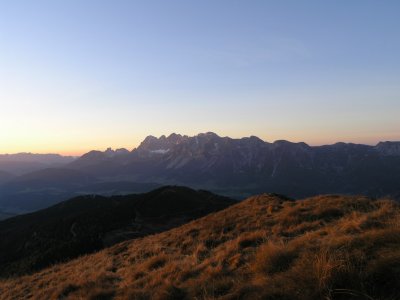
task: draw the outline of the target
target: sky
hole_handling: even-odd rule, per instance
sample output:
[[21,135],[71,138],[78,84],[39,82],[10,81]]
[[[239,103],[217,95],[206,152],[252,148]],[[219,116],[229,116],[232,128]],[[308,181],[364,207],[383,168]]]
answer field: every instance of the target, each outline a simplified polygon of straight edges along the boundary
[[339,141],[372,144],[388,140],[400,140],[400,1],[373,1],[369,0],[305,1],[169,0],[122,1],[86,0],[42,1],[0,0],[0,153],[30,152],[41,153],[53,152],[78,155],[93,149],[103,150],[108,147],[134,149],[146,135],[167,135],[173,132],[190,135],[211,131],[223,136],[239,137],[255,135],[269,142],[280,139],[296,142],[303,141],[311,145],[331,144]]

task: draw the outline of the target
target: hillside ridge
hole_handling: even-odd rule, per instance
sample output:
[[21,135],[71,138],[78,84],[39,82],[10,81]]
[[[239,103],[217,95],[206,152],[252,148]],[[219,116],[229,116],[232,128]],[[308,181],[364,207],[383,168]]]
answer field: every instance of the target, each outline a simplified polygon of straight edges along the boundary
[[125,240],[137,238],[167,230],[208,214],[225,208],[237,201],[204,191],[197,191],[186,187],[166,186],[147,193],[106,197],[94,195],[79,196],[46,209],[36,212],[11,218],[0,222],[0,277],[20,275],[40,269],[61,261],[66,261],[84,254],[91,253]]
[[262,194],[169,231],[131,241],[126,241],[91,255],[82,257],[65,264],[57,265],[29,276],[0,281],[0,290],[5,299],[21,298],[28,299],[80,299],[250,299],[399,299],[400,295],[397,288],[400,283],[400,258],[398,250],[400,246],[400,204],[384,199],[373,200],[364,196],[348,196],[326,195],[296,201],[273,194]]

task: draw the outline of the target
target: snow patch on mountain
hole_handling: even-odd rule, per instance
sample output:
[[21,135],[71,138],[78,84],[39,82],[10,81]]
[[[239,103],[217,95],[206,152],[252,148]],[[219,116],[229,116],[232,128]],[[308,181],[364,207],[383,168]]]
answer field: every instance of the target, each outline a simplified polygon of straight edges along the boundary
[[155,150],[151,150],[150,152],[156,154],[165,154],[169,152],[171,150],[169,149],[159,149]]

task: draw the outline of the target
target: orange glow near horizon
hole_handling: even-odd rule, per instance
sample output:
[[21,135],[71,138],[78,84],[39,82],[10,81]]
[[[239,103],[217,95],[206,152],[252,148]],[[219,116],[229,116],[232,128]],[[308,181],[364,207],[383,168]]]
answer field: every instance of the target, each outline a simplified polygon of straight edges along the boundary
[[22,10],[20,1],[2,1],[0,67],[0,153],[60,153],[66,155],[80,155],[91,150],[104,150],[108,147],[134,149],[147,135],[162,136],[173,132],[192,136],[209,130],[223,136],[238,138],[254,135],[268,142],[282,139],[314,145],[332,144],[338,141],[369,144],[390,140],[400,140],[400,59],[400,39],[393,38],[400,35],[399,1],[383,4],[375,0],[360,9],[359,5],[320,5],[314,3],[289,5],[276,1],[262,1],[249,5],[243,1],[228,6],[223,3],[206,5],[201,1],[186,1],[184,5],[160,0],[160,10],[145,1],[121,1],[116,6],[110,1],[93,1],[96,6],[83,1],[52,1],[50,6],[26,0]]
[[[125,148],[130,151],[139,146],[141,142],[147,135],[143,135],[136,139],[130,138],[130,144],[122,139],[118,140],[110,139],[110,143],[107,143],[106,139],[96,141],[92,138],[91,141],[76,141],[70,140],[62,145],[58,142],[38,142],[30,141],[26,143],[16,143],[12,145],[4,146],[5,145],[0,146],[0,154],[12,154],[24,152],[28,152],[38,154],[45,154],[54,153],[66,156],[80,156],[92,150],[104,151],[108,148],[116,149],[121,148]],[[374,145],[381,141],[385,141],[389,140],[394,141],[399,139],[395,134],[383,136],[380,140],[365,136],[361,136],[357,138],[352,138],[349,136],[343,136],[337,139],[330,138],[326,136],[319,138],[312,136],[301,138],[294,136],[289,137],[271,136],[265,136],[253,134],[234,135],[232,134],[223,134],[216,132],[219,136],[229,136],[233,138],[238,138],[255,135],[267,142],[272,142],[283,139],[293,142],[304,142],[312,146],[316,146],[329,144],[333,144],[337,142],[356,143]],[[151,134],[157,137],[161,136],[163,133],[159,134]],[[190,137],[196,134],[188,134]],[[171,133],[164,134],[167,136]]]

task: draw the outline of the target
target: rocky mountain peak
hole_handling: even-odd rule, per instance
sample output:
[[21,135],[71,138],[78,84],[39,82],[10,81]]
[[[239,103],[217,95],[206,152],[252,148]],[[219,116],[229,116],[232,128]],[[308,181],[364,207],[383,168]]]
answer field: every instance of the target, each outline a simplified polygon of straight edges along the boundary
[[188,138],[187,136],[183,136],[179,134],[173,133],[171,134],[167,137],[167,141],[168,139],[169,143],[174,144],[178,144],[182,142],[184,140]]
[[385,141],[387,142],[382,142],[378,143],[375,147],[375,149],[383,155],[388,156],[400,156],[400,142],[395,142]]
[[311,149],[311,147],[307,144],[303,142],[296,143],[287,141],[288,140],[278,140],[272,143],[274,144],[272,144],[275,148],[298,149],[303,149],[303,150],[307,149]]
[[208,132],[204,133],[199,133],[197,136],[197,137],[202,138],[220,138],[220,136],[213,132]]
[[105,151],[104,150],[104,155],[109,158],[111,158],[122,155],[130,153],[129,152],[127,149],[123,148],[121,148],[114,150],[110,147]]
[[151,135],[149,136],[147,136],[138,148],[138,150],[145,151],[164,150],[168,149],[168,145],[167,144],[168,142],[165,136],[164,135],[159,138],[158,138]]
[[138,148],[139,151],[144,152],[156,153],[160,154],[164,154],[170,151],[174,146],[179,144],[183,141],[189,137],[173,133],[167,137],[163,135],[158,138],[150,135],[151,136],[146,137],[144,141],[142,142]]

